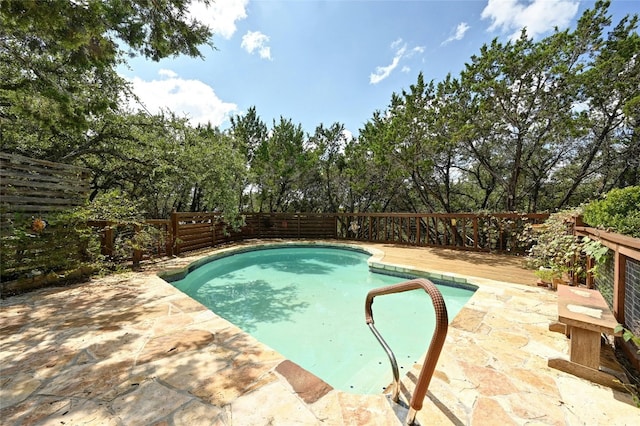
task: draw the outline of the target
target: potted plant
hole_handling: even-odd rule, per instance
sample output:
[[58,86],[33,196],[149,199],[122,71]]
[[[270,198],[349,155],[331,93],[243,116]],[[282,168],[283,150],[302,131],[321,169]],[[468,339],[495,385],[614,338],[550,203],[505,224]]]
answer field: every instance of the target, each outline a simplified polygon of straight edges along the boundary
[[553,269],[549,267],[540,266],[534,273],[539,279],[537,284],[540,286],[544,286],[554,288],[554,281],[562,277],[559,273]]

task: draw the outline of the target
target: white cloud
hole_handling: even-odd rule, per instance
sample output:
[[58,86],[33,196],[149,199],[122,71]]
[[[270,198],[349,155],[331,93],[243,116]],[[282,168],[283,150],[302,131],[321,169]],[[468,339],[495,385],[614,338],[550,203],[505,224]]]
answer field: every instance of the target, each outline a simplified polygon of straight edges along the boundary
[[[353,134],[350,130],[344,129],[342,132],[343,137],[346,142],[351,142],[353,139]],[[345,147],[342,147],[342,151],[344,148]]]
[[520,0],[489,0],[481,15],[482,19],[490,19],[492,23],[488,30],[492,31],[499,30],[503,33],[511,32],[510,39],[519,38],[522,27],[526,27],[528,36],[533,38],[552,30],[556,27],[562,29],[567,27],[578,10],[579,0],[537,0],[521,2]]
[[[401,60],[410,58],[419,53],[423,53],[425,50],[424,46],[418,46],[408,49],[407,43],[404,42],[400,37],[391,44],[391,47],[395,52],[394,58],[390,64],[386,66],[377,66],[375,72],[370,74],[369,80],[370,84],[377,84],[388,77],[398,66]],[[406,65],[401,68],[401,72],[409,72],[410,68]]]
[[241,47],[245,49],[248,53],[252,54],[255,50],[258,52],[261,58],[270,60],[272,59],[270,49],[271,48],[265,44],[270,40],[268,36],[258,31],[248,31],[242,38]]
[[404,43],[403,42],[402,38],[398,38],[391,44],[391,48],[395,50],[401,48]]
[[370,73],[370,84],[376,84],[385,79],[386,79],[397,66],[400,60],[401,56],[397,54],[393,59],[392,63],[387,66],[382,67],[380,66],[376,67],[375,73]]
[[441,45],[445,45],[453,41],[461,40],[469,29],[471,27],[465,22],[461,22],[461,23],[457,25],[454,35],[451,36],[444,41]]
[[158,72],[159,75],[163,77],[174,78],[175,78],[179,75],[178,74],[171,70],[165,69],[160,69]]
[[[127,79],[132,83],[133,91],[140,99],[145,109],[151,113],[158,113],[162,110],[170,110],[179,115],[187,117],[191,125],[204,124],[210,123],[214,126],[219,126],[228,119],[230,115],[238,111],[237,104],[227,103],[218,98],[212,87],[201,81],[197,80],[182,79],[172,70],[163,69],[158,72],[161,78],[156,80],[146,81],[138,77]],[[143,109],[133,100],[129,107],[135,110]]]
[[190,18],[195,19],[207,25],[211,28],[215,35],[219,35],[226,39],[230,39],[236,31],[236,21],[247,18],[246,9],[249,0],[222,0],[217,1],[211,1],[208,5],[202,2],[198,1],[191,4],[189,11]]

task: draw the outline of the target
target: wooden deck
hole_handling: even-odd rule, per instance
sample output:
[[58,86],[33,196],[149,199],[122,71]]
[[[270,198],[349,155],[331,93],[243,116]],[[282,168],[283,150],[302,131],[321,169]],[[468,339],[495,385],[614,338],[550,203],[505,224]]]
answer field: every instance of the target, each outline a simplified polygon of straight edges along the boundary
[[407,265],[426,270],[444,272],[453,272],[457,274],[525,285],[536,286],[537,278],[533,271],[523,268],[524,258],[522,257],[488,253],[473,252],[438,248],[377,244],[371,244],[371,246],[381,248],[385,253],[383,261],[389,263]]

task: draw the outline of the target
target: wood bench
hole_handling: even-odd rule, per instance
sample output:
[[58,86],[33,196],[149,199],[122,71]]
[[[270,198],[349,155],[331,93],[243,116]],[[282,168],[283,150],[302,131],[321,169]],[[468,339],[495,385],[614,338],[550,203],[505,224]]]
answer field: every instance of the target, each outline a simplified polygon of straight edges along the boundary
[[563,325],[553,324],[548,328],[552,331],[561,331],[570,337],[570,360],[559,358],[549,359],[548,366],[561,370],[606,386],[618,388],[622,385],[615,382],[616,377],[601,371],[600,366],[601,334],[620,335],[614,331],[618,323],[601,294],[596,290],[564,285],[558,285],[558,322]]

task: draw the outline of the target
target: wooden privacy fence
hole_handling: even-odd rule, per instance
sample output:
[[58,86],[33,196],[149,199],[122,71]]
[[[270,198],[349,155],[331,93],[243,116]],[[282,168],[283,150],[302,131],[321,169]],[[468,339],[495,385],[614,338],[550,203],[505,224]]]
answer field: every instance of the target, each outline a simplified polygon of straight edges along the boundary
[[261,238],[303,239],[308,238],[320,239],[335,238],[336,220],[334,214],[294,213],[249,213],[241,215],[242,225],[236,229],[225,223],[221,215],[212,213],[173,213],[171,219],[173,234],[176,242],[174,246],[176,255],[183,252],[214,246],[220,244],[248,239]]
[[15,214],[20,214],[25,216],[40,215],[65,210],[71,207],[82,205],[86,200],[89,192],[89,182],[90,170],[79,167],[42,160],[33,159],[19,155],[0,152],[0,209],[5,219]]
[[56,217],[61,213],[83,204],[87,201],[90,173],[88,169],[42,160],[33,159],[19,155],[0,152],[0,293],[23,290],[57,280],[57,273],[67,276],[83,274],[82,267],[87,243],[76,231],[73,226],[66,226],[66,223],[56,223]]
[[[149,220],[144,224],[158,229],[164,237],[160,242],[147,249],[149,253],[157,255],[173,255],[236,241],[259,238],[298,239],[336,239],[458,249],[476,251],[524,254],[528,246],[517,238],[526,226],[541,223],[547,218],[548,214],[421,214],[399,213],[390,214],[378,213],[339,214],[305,213],[249,213],[241,215],[241,226],[235,228],[226,223],[221,215],[214,213],[202,213],[176,212],[167,220]],[[113,254],[119,232],[137,232],[129,225],[128,230],[119,230],[124,225],[108,224],[101,222],[92,222],[92,226],[103,227],[103,254]],[[145,256],[142,252],[134,252],[134,260],[140,260]]]

